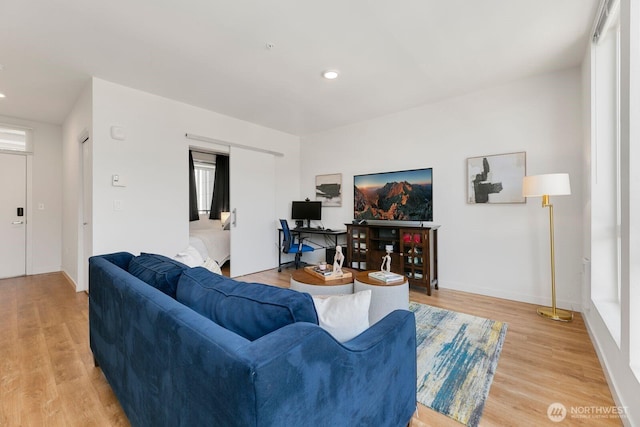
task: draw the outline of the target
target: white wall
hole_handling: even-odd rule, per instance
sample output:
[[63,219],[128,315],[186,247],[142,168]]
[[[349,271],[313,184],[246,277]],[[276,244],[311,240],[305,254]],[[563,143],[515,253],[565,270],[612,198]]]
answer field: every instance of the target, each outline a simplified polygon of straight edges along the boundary
[[88,82],[78,98],[72,110],[67,117],[63,125],[63,165],[62,169],[63,181],[62,210],[63,214],[62,235],[62,270],[75,282],[77,291],[86,289],[83,277],[85,264],[82,241],[83,235],[82,224],[83,220],[82,215],[82,146],[79,140],[79,136],[86,132],[91,142],[92,120],[92,83]]
[[[215,139],[282,152],[285,156],[276,158],[278,215],[286,214],[286,203],[299,194],[299,137],[263,127],[182,103],[94,78],[93,90],[93,254],[123,251],[137,253],[143,251],[154,252],[171,256],[188,245],[188,149],[189,145],[207,148],[207,144],[185,139],[185,133],[191,133]],[[110,132],[111,126],[120,126],[124,131],[127,138],[123,141],[111,139]],[[119,174],[126,183],[124,188],[111,186],[112,174]],[[114,211],[114,200],[122,200],[122,211]],[[276,244],[276,218],[274,218],[274,244]]]
[[315,174],[343,173],[343,207],[322,209],[324,227],[337,228],[353,219],[353,175],[357,174],[433,167],[434,185],[434,222],[441,225],[439,232],[439,280],[442,287],[546,305],[550,304],[550,276],[548,230],[548,209],[541,209],[541,199],[533,199],[524,204],[494,205],[471,205],[466,203],[466,157],[526,151],[528,174],[569,172],[572,182],[573,195],[551,198],[555,206],[558,304],[563,307],[580,310],[582,222],[581,95],[580,70],[576,68],[531,78],[357,124],[302,138],[301,197],[313,195]]
[[[26,213],[28,224],[28,235],[27,274],[38,274],[56,271],[60,271],[61,263],[61,231],[62,211],[61,207],[62,191],[62,128],[57,125],[18,119],[0,116],[0,123],[25,127],[33,128],[33,155],[28,156],[28,194]],[[43,210],[37,209],[40,204],[44,206]]]

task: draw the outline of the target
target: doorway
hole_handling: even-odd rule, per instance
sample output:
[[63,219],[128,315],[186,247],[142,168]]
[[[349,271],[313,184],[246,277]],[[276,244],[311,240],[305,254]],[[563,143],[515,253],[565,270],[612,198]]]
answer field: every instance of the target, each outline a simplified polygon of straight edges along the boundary
[[92,157],[90,141],[88,131],[84,130],[77,139],[81,145],[81,155],[80,166],[82,177],[81,192],[82,190],[82,222],[80,230],[79,247],[78,251],[79,255],[79,273],[77,291],[88,291],[89,277],[88,259],[93,255],[92,241]]
[[[228,147],[229,165],[229,182],[230,210],[222,220],[223,240],[218,236],[208,238],[209,243],[216,242],[216,251],[222,247],[221,242],[224,242],[225,255],[218,258],[232,261],[225,272],[223,262],[221,263],[226,276],[236,277],[273,268],[277,255],[277,248],[275,214],[275,160],[273,154],[231,145]],[[195,228],[200,228],[198,224],[203,221],[190,222],[190,243],[196,236]],[[217,260],[208,246],[209,256]],[[195,151],[200,151],[200,148],[190,147]]]
[[26,171],[27,160],[26,155],[0,153],[0,198],[3,202],[0,206],[0,261],[0,279],[26,275],[26,184],[27,180]]

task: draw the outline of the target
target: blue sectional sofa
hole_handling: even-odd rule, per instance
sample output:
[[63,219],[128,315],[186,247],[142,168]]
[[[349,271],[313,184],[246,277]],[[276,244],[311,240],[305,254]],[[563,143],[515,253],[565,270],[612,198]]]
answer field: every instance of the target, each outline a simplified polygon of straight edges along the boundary
[[268,285],[238,282],[200,268],[191,268],[159,255],[143,254],[138,256],[123,252],[93,257],[89,261],[89,314],[91,351],[133,426],[406,426],[416,408],[416,364],[415,321],[413,313],[401,310],[393,312],[352,340],[341,344],[319,326],[312,298],[307,294]]

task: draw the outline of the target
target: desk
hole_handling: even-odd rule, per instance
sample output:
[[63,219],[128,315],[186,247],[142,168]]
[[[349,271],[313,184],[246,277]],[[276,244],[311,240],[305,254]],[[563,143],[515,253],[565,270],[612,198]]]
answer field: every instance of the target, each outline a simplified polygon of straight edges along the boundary
[[[329,230],[314,228],[304,228],[294,228],[290,229],[291,233],[296,235],[299,237],[302,235],[315,235],[332,236],[334,239],[334,247],[338,245],[338,240],[339,236],[346,235],[346,229],[336,230]],[[281,228],[278,228],[279,257],[278,262],[278,271],[281,271],[281,267],[283,264],[281,260],[282,250],[283,232]],[[320,248],[325,248],[326,250],[327,246],[320,245]]]

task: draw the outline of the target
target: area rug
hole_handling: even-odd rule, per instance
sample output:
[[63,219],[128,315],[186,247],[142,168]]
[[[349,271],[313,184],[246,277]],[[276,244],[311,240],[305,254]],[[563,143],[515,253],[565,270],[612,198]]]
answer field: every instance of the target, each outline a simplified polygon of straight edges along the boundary
[[424,405],[461,423],[473,427],[478,425],[496,368],[507,330],[505,323],[442,309],[422,304],[411,302],[409,309],[415,314],[417,330],[417,400]]

